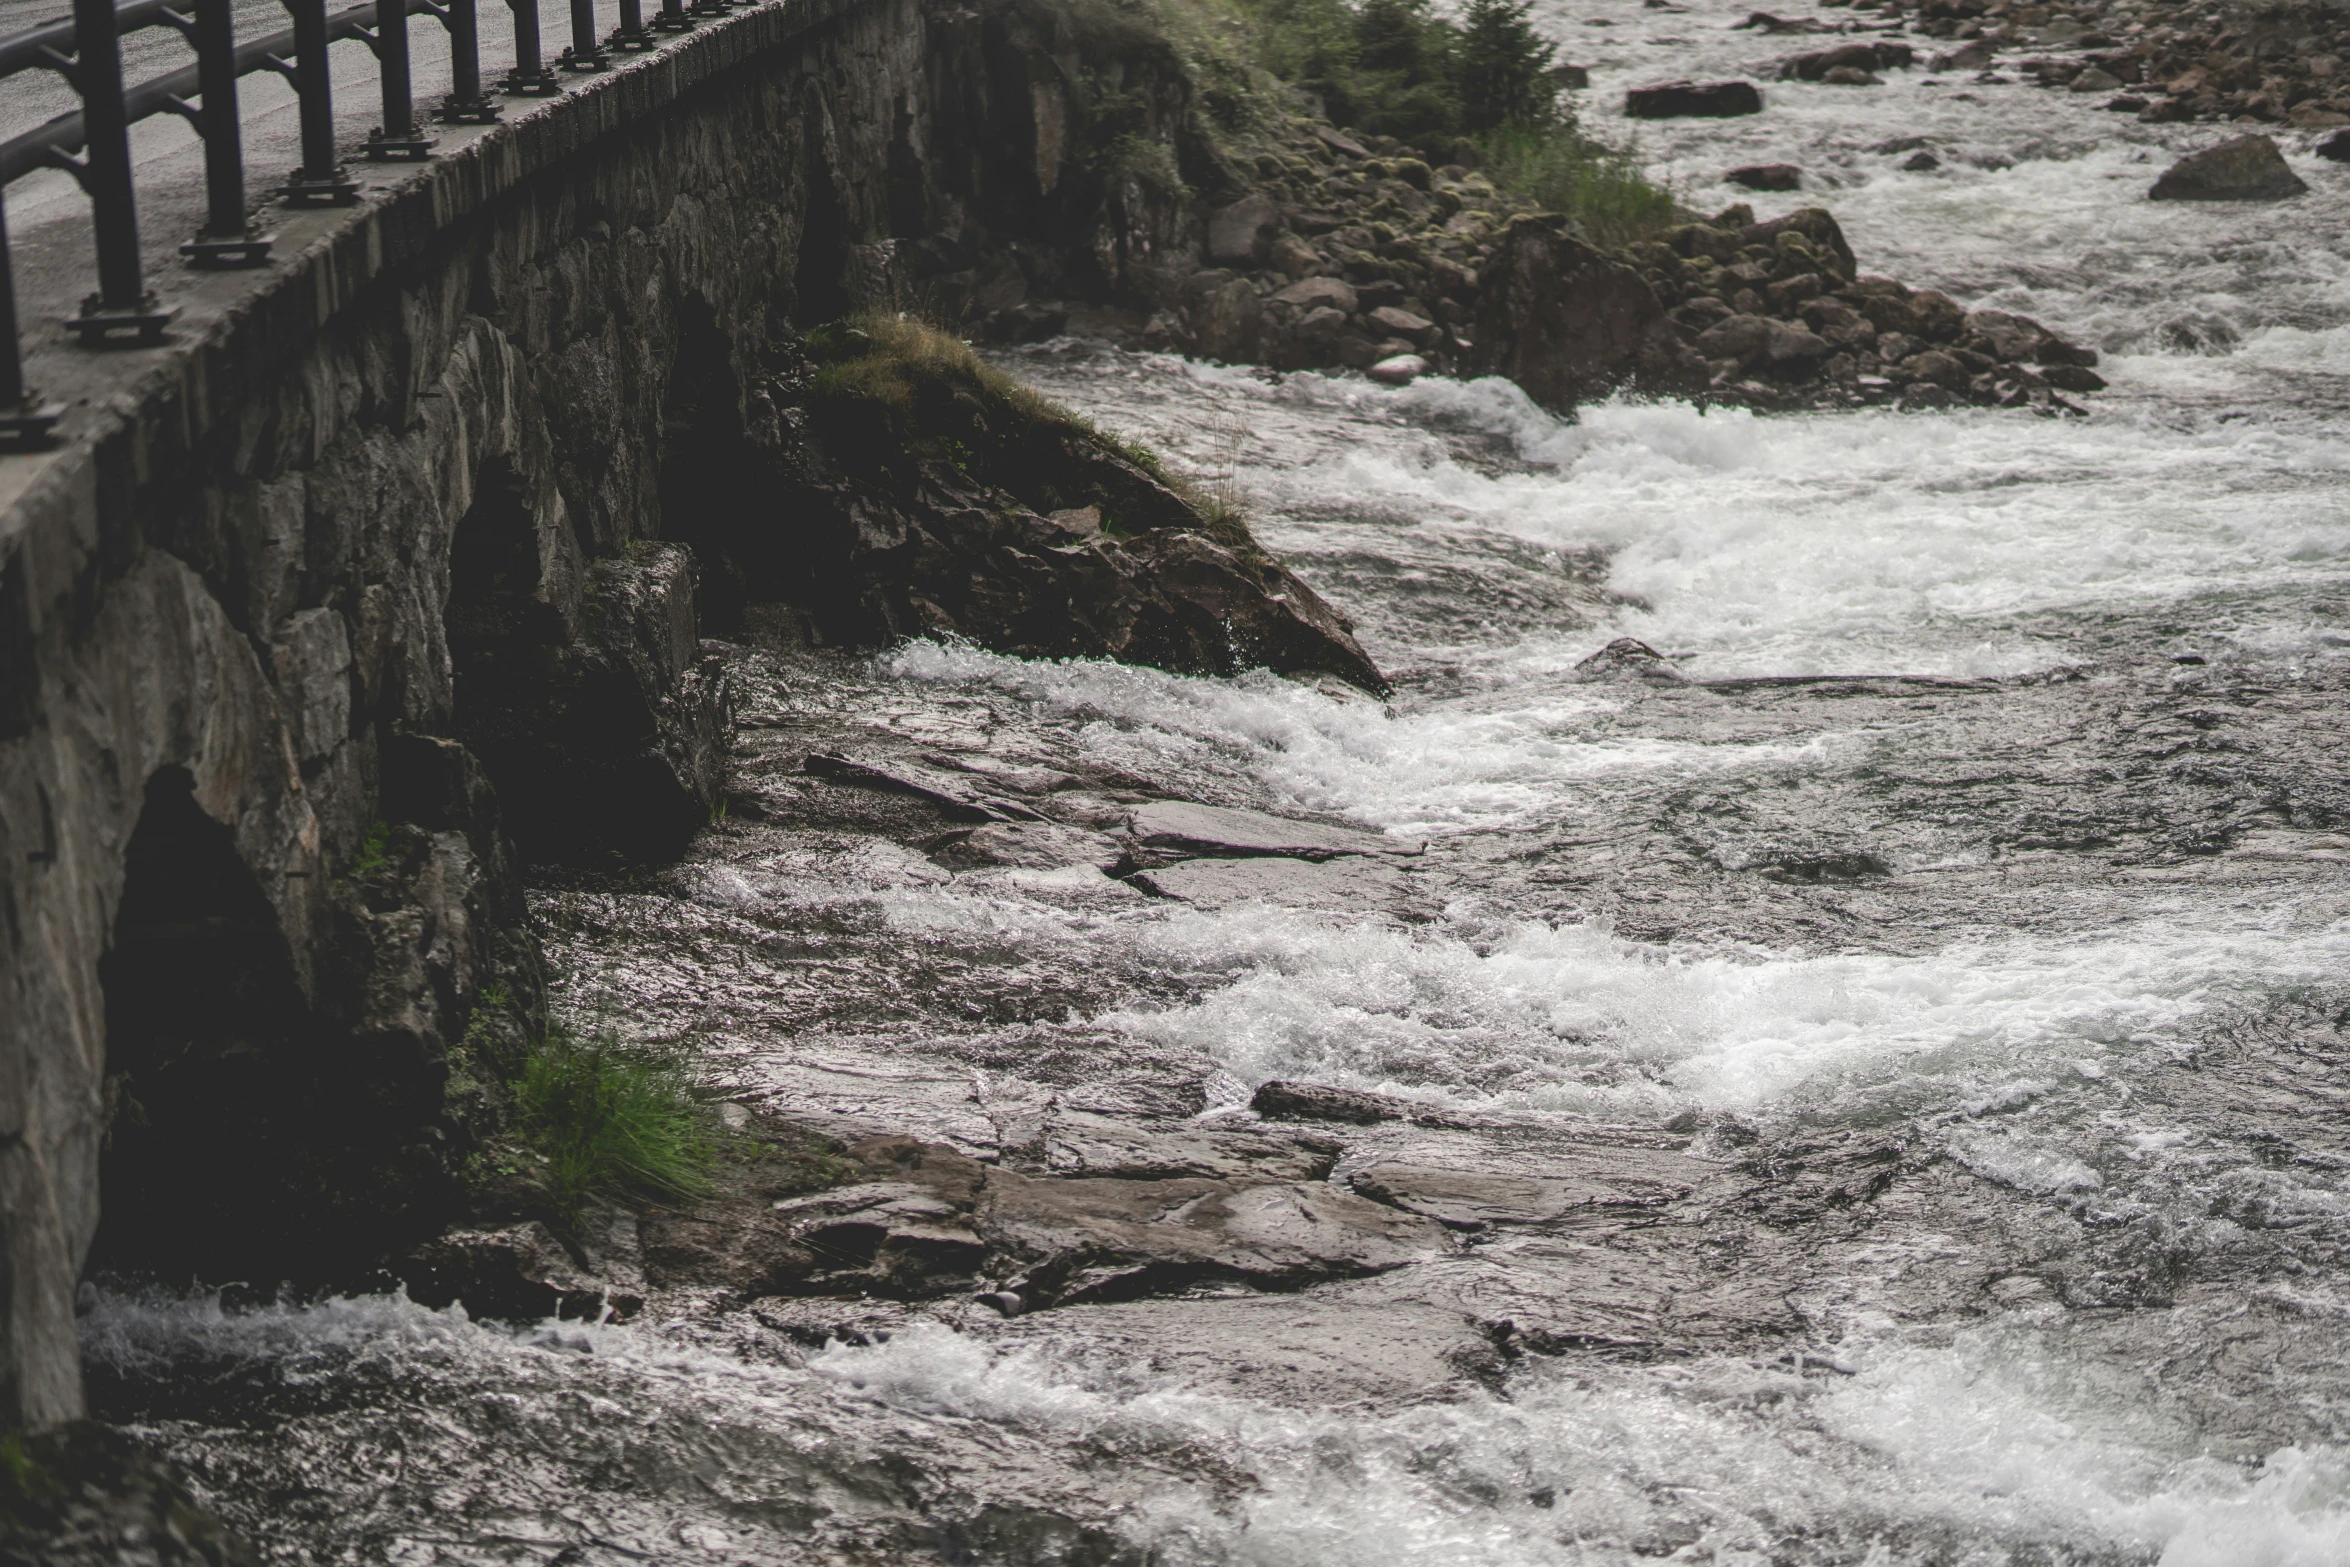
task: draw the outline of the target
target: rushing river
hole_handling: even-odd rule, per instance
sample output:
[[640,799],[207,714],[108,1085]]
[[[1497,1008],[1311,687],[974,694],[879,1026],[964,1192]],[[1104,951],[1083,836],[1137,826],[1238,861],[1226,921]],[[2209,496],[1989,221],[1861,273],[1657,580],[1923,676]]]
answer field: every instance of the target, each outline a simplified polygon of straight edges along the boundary
[[[2002,411],[1782,415],[1612,404],[1562,423],[1504,385],[1271,375],[1057,342],[1003,360],[1056,397],[1244,491],[1261,537],[1348,612],[1399,690],[1388,706],[1263,677],[1221,682],[916,644],[864,665],[774,664],[749,716],[889,729],[972,755],[1086,759],[1227,803],[1332,815],[1428,841],[1436,894],[1419,916],[1151,901],[1090,871],[949,875],[910,850],[706,847],[660,888],[543,896],[566,1008],[656,1038],[696,1038],[726,1081],[777,1103],[985,1149],[1035,1085],[1008,1040],[1048,1034],[1191,1072],[1219,1104],[1274,1076],[1377,1090],[1520,1124],[1709,1125],[1766,1141],[1901,1133],[1956,1184],[1788,1267],[1795,1350],[1523,1359],[1421,1398],[1315,1380],[1274,1327],[1188,1347],[1109,1306],[996,1321],[958,1308],[815,1349],[735,1312],[510,1331],[388,1297],[252,1310],[108,1296],[87,1321],[106,1412],[150,1427],[276,1561],[399,1562],[1149,1561],[1307,1567],[1627,1562],[2313,1567],[2350,1561],[2350,787],[2341,735],[2350,681],[2350,174],[2284,140],[2312,193],[2282,205],[2156,206],[2143,193],[2168,158],[2224,134],[2099,112],[2094,99],[1914,70],[1873,89],[1775,85],[1759,118],[1639,126],[1640,149],[1692,207],[1830,205],[1868,270],[2029,315],[2102,349],[2112,386],[2080,420]],[[1640,81],[1738,72],[1803,42],[1728,30],[1746,4],[1578,3],[1538,13],[1592,77],[1593,120]],[[1620,635],[1665,652],[1684,681],[1579,678],[1578,663]],[[1716,181],[1738,163],[1800,164],[1806,193],[1755,198]],[[1943,157],[1929,174],[1872,147],[1922,135]]]

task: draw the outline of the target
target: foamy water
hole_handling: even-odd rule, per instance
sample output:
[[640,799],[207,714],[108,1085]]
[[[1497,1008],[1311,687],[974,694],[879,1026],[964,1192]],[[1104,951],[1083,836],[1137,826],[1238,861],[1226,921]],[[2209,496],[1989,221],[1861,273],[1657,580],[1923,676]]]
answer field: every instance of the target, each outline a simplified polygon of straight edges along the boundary
[[[2350,1216],[2350,1177],[2322,1161],[2256,1157],[2235,1120],[2269,1088],[2181,1093],[2176,1076],[2228,1041],[2336,1012],[2350,933],[2328,801],[2272,785],[2274,852],[2233,883],[2155,862],[2056,870],[1999,819],[2058,808],[2023,790],[1999,809],[1882,804],[1904,782],[1968,760],[1932,712],[1765,723],[1728,701],[1662,725],[1634,685],[1578,679],[1578,663],[1618,635],[1648,641],[1691,681],[1787,676],[2062,677],[2093,693],[2227,666],[2271,690],[2336,668],[2350,642],[2350,440],[2350,175],[2286,143],[2314,194],[2283,206],[2156,207],[2141,196],[2167,158],[2226,129],[2140,126],[2063,94],[1908,72],[1873,91],[1771,84],[1763,117],[1637,127],[1640,145],[1694,206],[1830,204],[1870,269],[2041,318],[2103,348],[2113,386],[2081,420],[1992,411],[1771,415],[1619,401],[1562,421],[1502,383],[1268,374],[1062,344],[1006,357],[1053,395],[1242,489],[1261,533],[1349,612],[1400,690],[1385,704],[1257,674],[1221,681],[915,642],[871,666],[886,707],[983,703],[1064,738],[1082,758],[1233,803],[1338,815],[1486,871],[1432,918],[1108,898],[1091,868],[953,877],[912,850],[874,843],[804,874],[720,863],[696,868],[692,897],[718,911],[799,910],[915,948],[1135,989],[1067,1019],[1250,1084],[1299,1077],[1473,1111],[1842,1136],[1898,1126],[2000,1195],[2018,1229],[2143,1239],[2162,1267],[2336,1237]],[[270,1467],[355,1562],[524,1560],[796,1561],[802,1531],[868,1514],[908,1553],[1027,1563],[1078,1559],[1045,1523],[942,1545],[923,1519],[998,1495],[1157,1563],[1302,1567],[1706,1562],[1715,1567],[2328,1567],[2350,1559],[2350,1441],[2332,1394],[2279,1369],[2162,1373],[2262,1312],[2292,1325],[2267,1344],[2340,1339],[2350,1294],[2324,1265],[2234,1296],[2143,1290],[2116,1314],[2076,1313],[2034,1279],[1941,1320],[1878,1310],[1866,1254],[1809,1359],[1524,1360],[1493,1386],[1439,1404],[1311,1409],[1187,1383],[1124,1353],[932,1323],[803,1355],[720,1320],[509,1331],[389,1298],[226,1313],[209,1303],[109,1296],[87,1324],[94,1365],[132,1385],[177,1379],[271,1411],[268,1441],[237,1445],[216,1413],[179,1450]],[[1635,933],[1533,874],[1651,852],[1630,887],[1770,869],[1782,799],[1813,837],[1872,857],[1848,922]],[[1594,73],[1586,118],[1616,127],[1624,85],[1725,73],[1819,42],[1728,31],[1749,7],[1711,1],[1663,10],[1546,0],[1538,15]],[[1758,197],[1719,182],[1729,166],[1796,161],[1807,193]],[[1931,135],[1945,167],[1906,175],[1874,144]],[[2086,801],[2136,752],[2114,740],[2074,780]],[[2155,1325],[2117,1348],[2095,1335],[2134,1311]],[[1922,1232],[1885,1245],[1924,1255],[1966,1243]],[[2224,746],[2188,758],[2208,772],[2249,765]],[[2118,698],[2078,727],[2126,726]],[[1949,885],[1942,905],[1881,891]],[[2079,738],[2035,708],[2051,747]]]

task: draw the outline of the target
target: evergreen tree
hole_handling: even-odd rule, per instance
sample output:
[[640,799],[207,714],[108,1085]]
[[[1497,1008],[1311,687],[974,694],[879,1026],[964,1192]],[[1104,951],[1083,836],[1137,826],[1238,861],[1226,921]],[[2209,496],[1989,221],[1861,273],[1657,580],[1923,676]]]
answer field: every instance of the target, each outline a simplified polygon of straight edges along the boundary
[[1554,63],[1555,46],[1543,40],[1528,20],[1531,0],[1468,0],[1462,16],[1456,58],[1464,127],[1473,133],[1505,126],[1540,128],[1554,123],[1557,117],[1556,91],[1549,74]]

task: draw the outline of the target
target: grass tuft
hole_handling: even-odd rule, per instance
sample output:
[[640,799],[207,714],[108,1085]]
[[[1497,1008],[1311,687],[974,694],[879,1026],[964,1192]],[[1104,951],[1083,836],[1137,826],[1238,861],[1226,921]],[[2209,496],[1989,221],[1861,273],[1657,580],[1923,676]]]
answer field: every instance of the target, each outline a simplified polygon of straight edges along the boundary
[[1543,211],[1562,213],[1576,221],[1596,244],[1614,246],[1651,238],[1680,221],[1672,192],[1651,183],[1641,169],[1635,149],[1614,146],[1590,137],[1569,120],[1545,128],[1501,127],[1478,137],[1484,168],[1496,188],[1527,201]]
[[585,1039],[552,1030],[532,1045],[511,1088],[515,1132],[545,1163],[545,1175],[556,1210],[569,1219],[589,1197],[696,1198],[710,1194],[720,1147],[694,1096],[691,1077],[677,1059],[625,1044],[609,1032]]

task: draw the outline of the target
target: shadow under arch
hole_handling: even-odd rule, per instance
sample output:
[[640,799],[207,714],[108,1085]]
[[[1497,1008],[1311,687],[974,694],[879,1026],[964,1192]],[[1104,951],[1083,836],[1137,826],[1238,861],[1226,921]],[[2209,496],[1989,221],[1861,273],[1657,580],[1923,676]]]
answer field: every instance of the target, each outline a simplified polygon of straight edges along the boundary
[[126,859],[126,880],[111,948],[99,965],[106,1015],[108,1129],[101,1158],[101,1219],[90,1266],[174,1276],[235,1276],[267,1260],[279,1215],[255,1210],[255,1191],[281,1184],[272,1108],[281,1097],[285,1058],[306,1027],[306,1009],[274,908],[235,849],[232,833],[201,810],[187,769],[170,766],[151,777]]
[[408,1042],[361,1037],[319,1014],[303,991],[275,907],[237,850],[232,831],[201,809],[188,770],[173,765],[152,776],[126,856],[126,879],[109,950],[98,966],[105,1008],[107,1129],[100,1158],[100,1219],[86,1271],[186,1282],[342,1282],[378,1261],[390,1230],[385,1219],[427,1196],[432,1170],[403,1152],[402,1142],[437,1113],[438,1085]]

